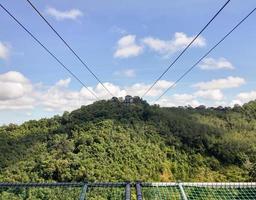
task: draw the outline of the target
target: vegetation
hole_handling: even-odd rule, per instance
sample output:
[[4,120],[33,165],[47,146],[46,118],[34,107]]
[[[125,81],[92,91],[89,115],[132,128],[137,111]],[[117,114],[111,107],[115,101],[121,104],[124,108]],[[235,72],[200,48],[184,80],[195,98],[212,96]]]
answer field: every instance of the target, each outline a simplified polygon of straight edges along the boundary
[[32,120],[19,126],[12,124],[0,127],[0,182],[40,182],[63,181],[133,181],[137,180],[148,181],[256,181],[256,102],[251,102],[242,106],[236,106],[232,108],[206,108],[202,106],[195,108],[188,107],[168,108],[162,108],[156,105],[152,106],[136,96],[128,101],[121,101],[115,98],[107,101],[98,101],[91,105],[84,106],[70,113],[66,112],[61,116],[56,116],[50,119]]

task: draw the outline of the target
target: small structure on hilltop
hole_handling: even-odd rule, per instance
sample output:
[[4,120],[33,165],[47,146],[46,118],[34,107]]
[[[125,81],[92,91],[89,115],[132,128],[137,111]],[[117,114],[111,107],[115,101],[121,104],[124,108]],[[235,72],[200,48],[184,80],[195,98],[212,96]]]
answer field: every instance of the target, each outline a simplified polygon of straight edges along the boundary
[[124,101],[124,103],[129,104],[133,103],[133,97],[129,95],[126,95]]
[[123,97],[112,97],[111,101],[116,102],[124,103],[124,104],[128,105],[135,104],[144,103],[146,104],[147,102],[138,96],[134,96],[134,97],[130,95],[126,95],[123,99]]

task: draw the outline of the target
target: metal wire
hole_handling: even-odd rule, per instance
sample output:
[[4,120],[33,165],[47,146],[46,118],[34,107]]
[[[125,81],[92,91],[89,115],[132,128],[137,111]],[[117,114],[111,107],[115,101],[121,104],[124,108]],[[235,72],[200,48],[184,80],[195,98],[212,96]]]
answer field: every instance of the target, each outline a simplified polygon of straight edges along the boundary
[[72,71],[65,66],[63,62],[59,60],[55,54],[50,51],[44,44],[29,31],[14,15],[12,15],[1,3],[0,6],[15,22],[32,38],[49,54],[67,71],[70,74],[83,86],[84,86],[98,101],[99,99],[96,94],[87,87],[84,82],[79,79]]
[[157,83],[169,70],[179,59],[187,50],[195,41],[204,31],[212,22],[220,13],[227,5],[230,1],[231,0],[228,0],[218,11],[211,19],[202,29],[193,39],[185,48],[176,58],[169,66],[156,80],[147,90],[142,96],[142,98],[147,95],[147,94]]
[[26,0],[30,5],[37,13],[45,22],[52,30],[62,41],[67,47],[75,56],[82,64],[92,75],[102,86],[110,95],[110,96],[114,96],[110,91],[103,83],[99,78],[90,68],[85,62],[85,61],[81,59],[81,58],[75,51],[66,41],[57,31],[49,22],[41,13],[32,3],[30,0]]
[[155,100],[155,102],[159,100],[161,98],[172,88],[176,86],[178,82],[179,82],[189,73],[206,57],[218,46],[234,31],[254,12],[255,12],[256,8],[255,8],[248,14],[234,27],[218,42],[209,50],[192,66],[184,73],[169,87]]

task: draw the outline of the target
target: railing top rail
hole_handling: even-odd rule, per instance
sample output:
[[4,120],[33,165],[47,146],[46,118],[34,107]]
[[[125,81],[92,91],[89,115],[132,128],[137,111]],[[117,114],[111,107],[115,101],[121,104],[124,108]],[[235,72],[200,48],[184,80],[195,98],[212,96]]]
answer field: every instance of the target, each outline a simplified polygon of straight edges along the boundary
[[87,184],[88,187],[122,187],[126,186],[126,183],[124,182],[120,182],[116,183],[112,182],[99,182],[95,183],[71,182],[67,182],[49,183],[12,183],[0,182],[0,188],[3,187],[81,187],[86,184]]
[[[177,186],[178,188],[179,184],[181,184],[185,187],[214,187],[212,188],[219,187],[239,188],[244,187],[256,187],[256,182],[142,182],[140,183],[142,187],[173,187]],[[4,182],[0,182],[0,188],[3,187],[81,187],[86,184],[87,184],[88,187],[125,187],[127,184],[127,182],[95,182],[96,183],[88,182],[90,183],[82,182],[63,182],[41,183],[18,183]],[[131,186],[135,185],[135,183],[130,183],[128,182]]]
[[186,186],[189,187],[230,187],[234,188],[249,187],[256,187],[256,182],[150,182],[146,182],[142,183],[142,186],[147,187],[158,187],[173,186],[177,186],[180,184],[181,184],[186,187]]

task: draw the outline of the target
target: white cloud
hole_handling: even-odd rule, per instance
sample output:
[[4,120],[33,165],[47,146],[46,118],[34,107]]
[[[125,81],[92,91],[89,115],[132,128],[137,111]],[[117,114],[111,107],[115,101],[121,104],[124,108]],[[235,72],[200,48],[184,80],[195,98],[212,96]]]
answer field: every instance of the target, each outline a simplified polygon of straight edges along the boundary
[[249,101],[254,100],[256,99],[256,91],[250,91],[252,92],[247,92],[246,94],[246,92],[238,94],[238,96],[237,96],[239,99],[244,101],[245,102]]
[[[69,89],[69,85],[71,81],[71,78],[64,79],[57,81],[53,86],[48,86],[41,84],[32,84],[22,73],[11,71],[0,75],[0,110],[7,109],[32,109],[39,106],[49,111],[63,111],[67,110],[69,111],[77,108],[82,105],[86,105],[91,103],[96,100],[87,89],[83,87],[79,90],[73,90]],[[128,94],[141,96],[150,86],[152,84],[138,83],[128,86],[121,87],[117,85],[107,82],[103,84],[117,97],[128,95]],[[161,80],[155,85],[155,87],[148,93],[147,97],[154,97],[160,94],[172,84],[172,82]],[[89,89],[95,93],[101,99],[110,99],[109,95],[106,91],[101,85],[102,84],[98,84],[94,87],[89,87]]]
[[114,57],[117,58],[125,58],[137,56],[143,52],[143,47],[137,44],[136,43],[136,36],[134,35],[127,35],[123,37],[118,41],[116,50],[114,54]]
[[239,93],[236,97],[231,103],[231,105],[233,105],[237,104],[241,105],[250,101],[256,100],[256,90],[248,92],[245,92]]
[[56,84],[45,91],[40,91],[40,96],[37,96],[38,101],[46,110],[51,111],[62,111],[66,110],[70,111],[71,110],[79,107],[80,103],[80,101],[84,103],[85,104],[92,102],[92,98],[89,96],[85,95],[84,97],[80,97],[79,95],[79,91],[71,91],[64,87],[59,87],[59,86],[56,82]]
[[0,59],[6,60],[7,59],[8,59],[10,53],[10,49],[9,49],[8,45],[5,44],[0,41]]
[[23,83],[28,83],[28,79],[22,74],[19,72],[13,71],[9,71],[9,72],[2,74],[0,74],[0,81],[3,82],[8,82]]
[[[112,84],[112,83],[107,82],[103,84],[105,85],[104,86],[109,89],[114,96],[124,96],[126,95],[126,91],[117,85]],[[109,95],[105,89],[99,84],[97,84],[97,86],[92,90],[100,97],[98,98],[104,99],[108,99],[109,97]]]
[[174,95],[168,97],[164,97],[159,100],[160,101],[155,102],[161,106],[166,107],[186,106],[189,106],[196,107],[200,105],[200,103],[196,98],[194,95],[188,94],[174,94]]
[[224,97],[224,96],[220,90],[208,90],[204,91],[198,91],[193,94],[174,94],[170,96],[167,96],[162,98],[158,101],[156,103],[162,106],[167,107],[185,106],[189,106],[196,107],[200,105],[205,105],[205,103],[200,102],[201,98],[203,99],[210,100],[214,103],[216,103],[212,101],[216,101],[220,102]]
[[[69,111],[77,108],[82,105],[86,105],[91,103],[95,100],[84,86],[80,91],[72,91],[67,88],[63,87],[59,87],[59,80],[54,86],[50,87],[47,91],[42,91],[37,97],[39,103],[49,111],[63,111],[67,110]],[[134,84],[130,86],[122,87],[107,82],[103,84],[111,91],[111,93],[118,97],[124,96],[129,94],[135,96],[141,96],[150,86],[150,84],[138,83]],[[156,86],[148,93],[147,97],[154,97],[161,94],[164,90],[172,84],[172,83],[164,80],[160,80]],[[103,88],[101,84],[97,84],[96,87],[89,87],[89,89],[93,91],[100,99],[109,99],[109,95],[105,89]]]
[[[70,111],[74,109],[78,108],[82,105],[87,105],[95,101],[95,99],[87,89],[83,87],[79,90],[70,89],[69,87],[71,80],[70,78],[58,80],[53,86],[48,86],[41,84],[32,84],[31,81],[22,74],[14,71],[11,71],[6,73],[0,74],[0,110],[22,109],[30,113],[32,112],[28,109],[42,108],[48,111],[61,112],[66,110]],[[221,104],[231,105],[223,101],[224,97],[220,89],[211,89],[209,90],[203,89],[191,94],[175,94],[170,96],[166,96],[160,99],[157,103],[163,106],[183,106],[190,105],[195,107],[205,103],[200,102],[201,100],[206,99],[211,101],[209,106],[214,105]],[[126,86],[121,86],[107,82],[103,84],[116,96],[119,97],[127,95],[140,96],[149,88],[151,84],[137,83]],[[157,97],[164,91],[174,83],[164,80],[160,80],[152,90],[148,93],[147,98]],[[241,104],[256,99],[256,91],[250,91],[252,92],[238,94],[232,102]],[[101,99],[110,99],[109,95],[101,85],[98,84],[93,87],[88,87]]]
[[136,73],[134,69],[124,69],[126,70],[122,70],[114,72],[114,75],[118,76],[131,78],[136,76]]
[[205,58],[199,66],[201,69],[206,70],[212,70],[225,69],[229,69],[231,70],[235,68],[232,64],[233,63],[229,62],[226,58],[213,59],[215,58]]
[[1,87],[0,94],[0,100],[16,99],[23,96],[25,93],[31,91],[32,87],[32,86],[30,83],[21,73],[13,71],[11,71],[0,75],[0,89]]
[[0,109],[22,109],[33,108],[34,100],[32,92],[33,90],[33,86],[27,78],[20,73],[15,71],[11,71],[3,74],[0,74],[0,89],[1,87],[0,94]]
[[63,79],[59,80],[56,84],[56,86],[63,87],[68,87],[71,81],[71,78],[66,78],[68,79]]
[[[149,97],[155,97],[161,94],[162,93],[169,87],[174,83],[164,80],[159,80],[154,87],[148,92],[146,96]],[[125,89],[127,92],[127,94],[135,96],[142,96],[145,92],[151,85],[152,84],[138,83],[137,83],[130,86],[125,88]]]
[[19,83],[14,83],[10,82],[8,83],[0,82],[1,89],[0,94],[0,100],[5,100],[15,98],[21,97],[24,93],[25,92],[24,89],[23,85]]
[[45,12],[49,15],[53,17],[57,20],[63,20],[68,19],[75,20],[79,17],[83,16],[82,10],[81,12],[79,9],[73,9],[65,11],[60,11],[52,7],[48,7]]
[[200,97],[205,99],[218,101],[222,100],[224,97],[223,93],[218,89],[213,89],[215,90],[200,90],[195,93],[195,96]]
[[[171,40],[163,40],[156,38],[151,37],[147,37],[142,40],[144,44],[150,48],[152,50],[157,52],[161,54],[172,54],[183,49],[193,40],[194,36],[190,37],[189,37],[184,33],[180,32],[176,32],[174,36]],[[192,45],[192,46],[197,47],[202,47],[206,45],[206,43],[205,39],[201,36],[199,36],[194,42]]]
[[215,79],[211,81],[207,82],[200,82],[192,86],[199,88],[201,90],[209,90],[220,89],[235,88],[240,86],[244,84],[245,82],[244,78],[238,77],[229,76],[229,77],[221,79]]

